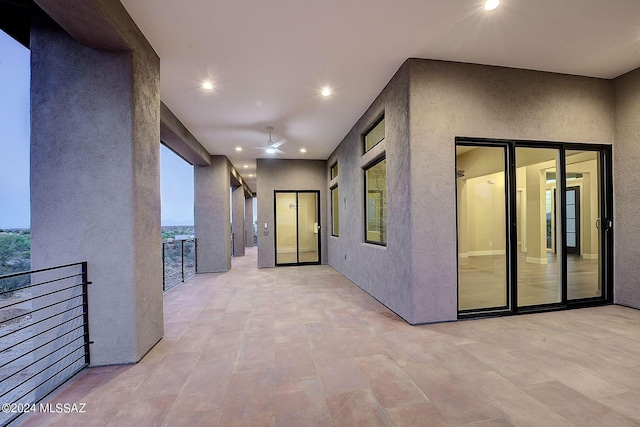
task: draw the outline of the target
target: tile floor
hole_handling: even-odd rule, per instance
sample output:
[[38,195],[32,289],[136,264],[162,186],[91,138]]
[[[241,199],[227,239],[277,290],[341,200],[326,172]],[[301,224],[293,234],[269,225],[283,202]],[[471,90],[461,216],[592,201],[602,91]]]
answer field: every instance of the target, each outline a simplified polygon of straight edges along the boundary
[[165,336],[138,365],[89,368],[48,400],[53,403],[86,403],[85,414],[33,414],[23,420],[21,426],[372,426],[383,425],[410,426],[640,426],[640,311],[614,306],[504,318],[485,319],[414,327],[410,326],[328,266],[286,267],[256,270],[255,249],[249,249],[245,257],[235,258],[230,273],[198,275],[165,295]]

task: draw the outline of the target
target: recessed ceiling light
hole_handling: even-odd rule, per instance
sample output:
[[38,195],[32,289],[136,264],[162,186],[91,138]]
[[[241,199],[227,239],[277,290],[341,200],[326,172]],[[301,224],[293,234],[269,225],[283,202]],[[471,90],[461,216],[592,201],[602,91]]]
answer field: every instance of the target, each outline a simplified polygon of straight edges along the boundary
[[207,90],[212,90],[214,86],[213,87],[213,83],[209,81],[205,81],[204,83],[203,81],[202,87]]
[[277,151],[274,148],[270,147],[265,150],[267,154],[273,154]]
[[305,148],[301,148],[300,151],[302,153],[306,153],[307,150]]
[[235,151],[242,151],[242,147],[239,147],[239,146],[235,148]]
[[247,168],[248,168],[248,165],[245,165],[242,167]]
[[321,94],[326,97],[327,97],[331,95],[331,90],[327,87],[326,87],[322,89]]
[[484,9],[487,11],[492,11],[496,9],[500,4],[500,0],[488,0],[485,2]]
[[253,177],[254,175],[253,174],[249,174],[248,177]]

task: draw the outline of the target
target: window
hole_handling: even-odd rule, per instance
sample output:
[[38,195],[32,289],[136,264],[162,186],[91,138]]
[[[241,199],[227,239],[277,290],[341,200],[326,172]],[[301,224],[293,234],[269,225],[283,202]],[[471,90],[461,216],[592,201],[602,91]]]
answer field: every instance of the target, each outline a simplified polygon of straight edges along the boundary
[[332,236],[339,237],[339,192],[337,186],[331,189],[331,203],[332,225]]
[[338,175],[338,166],[337,162],[331,167],[330,174],[330,178],[331,180],[335,179]]
[[386,219],[386,160],[384,158],[365,169],[365,242],[386,245],[387,240]]
[[385,133],[386,133],[384,116],[382,116],[377,123],[369,129],[364,135],[364,151],[366,152],[385,139]]

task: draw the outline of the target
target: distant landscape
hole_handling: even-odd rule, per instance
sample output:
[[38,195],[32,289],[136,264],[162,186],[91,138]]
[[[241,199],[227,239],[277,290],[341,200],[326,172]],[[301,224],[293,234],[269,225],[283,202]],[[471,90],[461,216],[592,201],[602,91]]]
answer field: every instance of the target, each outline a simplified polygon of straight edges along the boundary
[[186,235],[190,236],[195,235],[195,230],[193,225],[186,225],[188,226],[180,225],[174,225],[172,226],[165,226],[161,227],[162,231],[162,240],[165,241],[168,239],[172,239],[179,235]]
[[[31,269],[30,249],[31,245],[31,237],[29,228],[6,228],[0,230],[0,276],[13,273],[28,271]],[[162,237],[162,241],[170,241],[177,236],[191,236],[195,233],[193,225],[189,226],[179,225],[181,226],[165,226],[161,227]],[[8,291],[19,287],[28,284],[29,278],[27,275],[18,279],[10,279],[0,280],[0,292]]]

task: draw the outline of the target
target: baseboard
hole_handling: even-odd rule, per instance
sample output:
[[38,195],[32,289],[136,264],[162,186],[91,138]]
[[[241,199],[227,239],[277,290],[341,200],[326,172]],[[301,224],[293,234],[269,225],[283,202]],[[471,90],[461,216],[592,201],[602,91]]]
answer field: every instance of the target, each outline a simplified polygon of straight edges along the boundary
[[485,256],[502,255],[506,254],[506,250],[487,250],[485,251],[469,251],[468,254],[469,257],[474,256]]
[[526,262],[528,263],[544,265],[549,263],[548,262],[547,258],[540,258],[530,257],[526,257]]

